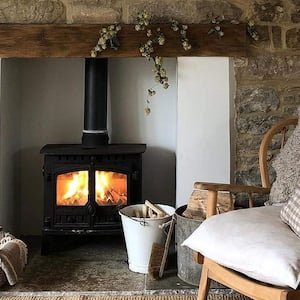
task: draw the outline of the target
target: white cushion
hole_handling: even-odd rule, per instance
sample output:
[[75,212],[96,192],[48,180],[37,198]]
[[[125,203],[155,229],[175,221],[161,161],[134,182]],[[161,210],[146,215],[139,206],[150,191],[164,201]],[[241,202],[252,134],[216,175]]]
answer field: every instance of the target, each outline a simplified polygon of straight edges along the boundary
[[288,286],[292,288],[297,288],[300,281],[300,238],[284,223],[280,220],[280,213],[281,207],[271,206],[266,206],[262,207],[237,210],[214,216],[207,219],[183,242],[182,246],[187,246],[222,265],[244,274],[254,279],[267,283],[279,286]]

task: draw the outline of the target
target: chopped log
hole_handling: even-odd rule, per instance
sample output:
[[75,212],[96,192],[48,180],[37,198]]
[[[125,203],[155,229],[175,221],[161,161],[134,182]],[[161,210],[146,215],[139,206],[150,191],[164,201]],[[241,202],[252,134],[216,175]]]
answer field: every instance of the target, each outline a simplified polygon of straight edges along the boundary
[[167,215],[169,215],[159,207],[153,204],[148,200],[145,200],[145,205],[150,208],[156,213],[158,217],[163,217]]
[[148,213],[149,217],[153,219],[157,217],[157,216],[150,207],[149,209],[148,207]]
[[143,218],[147,218],[148,210],[147,206],[145,205],[143,205],[142,208],[142,216]]
[[[187,206],[187,209],[181,214],[187,218],[196,219],[202,221],[206,219],[207,211],[208,191],[195,188],[190,196]],[[217,213],[222,213],[233,209],[233,204],[234,200],[230,192],[223,191],[218,193]]]
[[136,218],[140,218],[141,216],[140,211],[135,209],[134,211],[134,215]]

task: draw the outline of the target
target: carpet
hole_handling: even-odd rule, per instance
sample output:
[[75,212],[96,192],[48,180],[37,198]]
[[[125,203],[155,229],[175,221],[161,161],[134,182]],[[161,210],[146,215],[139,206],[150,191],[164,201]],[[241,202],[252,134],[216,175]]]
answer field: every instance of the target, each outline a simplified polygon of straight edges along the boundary
[[[197,295],[136,295],[130,296],[126,295],[122,296],[99,296],[82,295],[78,296],[1,296],[1,300],[196,300]],[[237,294],[211,294],[208,296],[208,300],[250,300],[250,298]]]

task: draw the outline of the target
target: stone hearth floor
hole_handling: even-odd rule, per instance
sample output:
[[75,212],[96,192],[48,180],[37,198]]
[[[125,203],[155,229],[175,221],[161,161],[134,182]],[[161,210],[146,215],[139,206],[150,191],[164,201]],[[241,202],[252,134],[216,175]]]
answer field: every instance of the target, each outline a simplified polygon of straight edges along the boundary
[[22,238],[27,243],[29,252],[29,259],[22,279],[15,286],[10,286],[7,284],[1,288],[0,295],[11,294],[9,295],[22,294],[66,294],[80,293],[95,294],[149,294],[174,292],[179,293],[197,293],[197,287],[186,283],[177,276],[176,255],[174,251],[171,251],[167,267],[162,278],[158,280],[154,280],[148,275],[133,272],[129,270],[127,260],[127,254],[123,237],[118,236],[102,237],[67,239],[57,239],[55,243],[55,249],[47,255],[40,255],[40,245],[41,239],[38,237]]

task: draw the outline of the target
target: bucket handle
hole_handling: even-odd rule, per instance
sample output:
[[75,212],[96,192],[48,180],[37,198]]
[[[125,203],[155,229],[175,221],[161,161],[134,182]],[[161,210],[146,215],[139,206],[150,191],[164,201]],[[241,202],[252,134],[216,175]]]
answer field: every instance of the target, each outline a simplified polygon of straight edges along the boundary
[[137,222],[141,223],[139,224],[143,226],[147,226],[150,224],[144,220],[146,219],[144,217],[142,220],[138,220],[130,216],[127,216],[127,217],[136,222]]
[[[149,225],[148,222],[145,221],[145,219],[144,217],[142,221],[140,220],[135,219],[131,216],[130,216],[123,214],[125,216],[136,222],[137,222],[141,223],[139,224],[143,226],[147,226]],[[118,208],[119,214],[120,212],[121,207]]]

